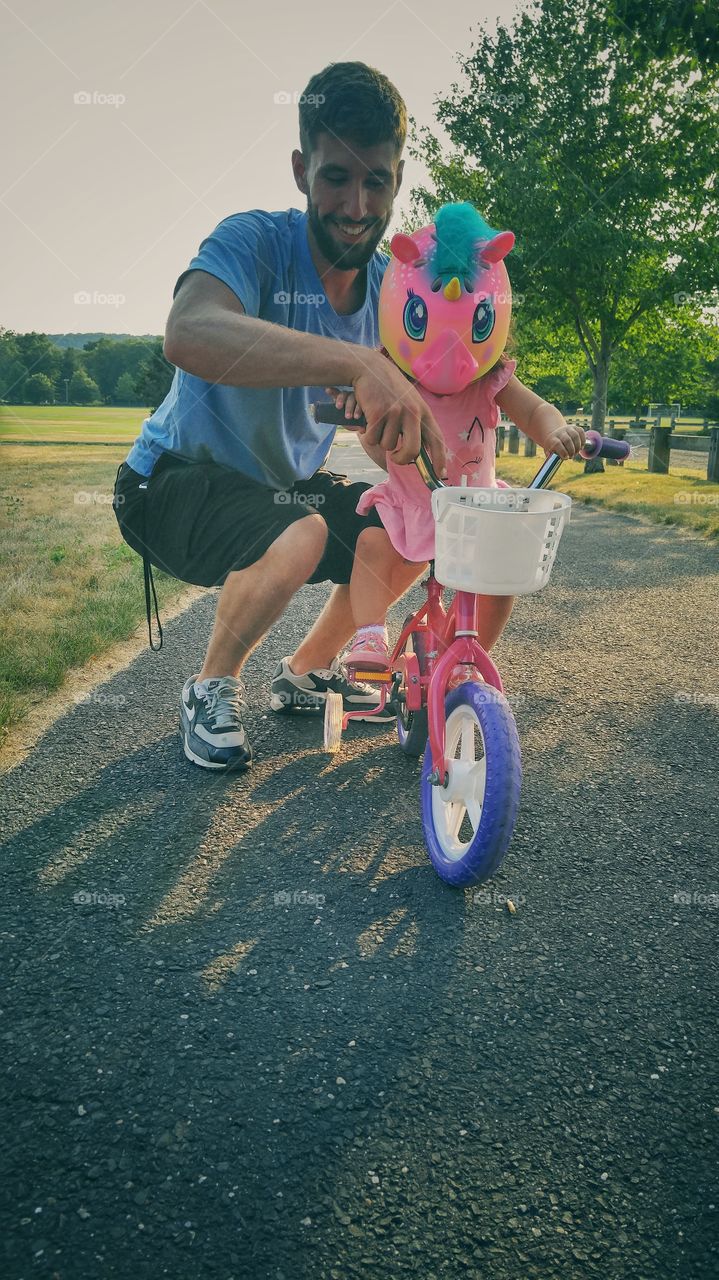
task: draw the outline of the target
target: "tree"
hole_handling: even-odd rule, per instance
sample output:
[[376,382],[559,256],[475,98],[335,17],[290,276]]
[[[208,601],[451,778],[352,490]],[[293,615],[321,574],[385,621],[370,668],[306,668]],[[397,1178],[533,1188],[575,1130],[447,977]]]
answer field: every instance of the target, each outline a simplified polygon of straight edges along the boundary
[[69,397],[69,385],[75,372],[81,365],[81,358],[80,353],[76,348],[69,347],[61,349],[60,367],[55,380],[55,398],[58,403],[66,403]]
[[100,392],[98,386],[88,375],[84,369],[79,368],[75,371],[70,382],[69,391],[71,401],[76,404],[86,404],[97,402],[100,398]]
[[612,379],[613,399],[631,407],[634,416],[639,417],[649,402],[676,403],[703,408],[709,416],[708,402],[716,382],[712,375],[712,363],[719,361],[719,333],[709,317],[703,318],[686,305],[641,317],[633,328],[631,343],[617,351]]
[[19,356],[22,361],[26,366],[29,374],[44,374],[53,381],[58,372],[61,365],[61,351],[48,339],[45,334],[33,331],[25,334],[16,334],[15,339]]
[[113,399],[115,403],[124,404],[134,404],[138,401],[135,386],[135,380],[132,374],[128,372],[124,372],[119,377],[115,388]]
[[716,239],[719,228],[716,170],[719,126],[712,99],[717,84],[717,71],[694,69],[689,55],[647,59],[644,64],[633,64],[602,7],[585,0],[539,0],[535,7],[491,34],[480,27],[474,50],[460,63],[467,82],[438,103],[437,114],[456,149],[444,159],[438,142],[426,128],[412,153],[426,162],[435,190],[417,189],[413,208],[424,220],[444,201],[470,199],[496,228],[511,228],[518,238],[507,264],[526,311],[552,328],[571,326],[587,362],[593,389],[592,427],[603,431],[612,356],[642,316],[654,315],[681,295],[686,300],[717,289]]
[[18,335],[10,330],[0,329],[0,401],[19,403],[23,402],[25,380],[28,372],[26,365],[20,358],[17,340]]
[[33,405],[45,404],[54,402],[54,387],[50,379],[44,374],[33,374],[25,381],[25,403]]
[[150,357],[143,362],[135,379],[135,390],[140,403],[153,406],[159,405],[165,398],[170,388],[174,375],[174,367],[167,362],[163,355],[163,344],[161,339],[157,339],[154,343],[150,344],[153,348]]
[[112,400],[119,377],[128,371],[134,378],[152,350],[151,345],[140,339],[119,340],[106,336],[86,343],[82,354],[84,367],[99,387],[103,399],[108,403]]
[[719,45],[719,11],[715,0],[653,0],[649,5],[643,0],[609,0],[608,9],[609,21],[620,40],[625,40],[628,34],[631,38],[631,48],[635,56],[645,50],[647,56],[666,56],[682,51],[705,63],[716,62]]

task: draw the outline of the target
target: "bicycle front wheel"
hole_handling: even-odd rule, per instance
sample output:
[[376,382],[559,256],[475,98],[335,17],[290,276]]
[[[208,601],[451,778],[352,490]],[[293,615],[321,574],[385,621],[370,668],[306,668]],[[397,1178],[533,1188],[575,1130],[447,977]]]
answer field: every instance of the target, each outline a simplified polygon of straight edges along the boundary
[[422,823],[429,857],[440,878],[453,886],[461,887],[484,882],[496,872],[509,846],[518,812],[522,775],[520,746],[514,717],[504,696],[487,684],[472,680],[462,684],[448,694],[445,701],[447,786],[434,785],[429,781],[432,770],[431,745],[427,743],[422,771],[421,794]]

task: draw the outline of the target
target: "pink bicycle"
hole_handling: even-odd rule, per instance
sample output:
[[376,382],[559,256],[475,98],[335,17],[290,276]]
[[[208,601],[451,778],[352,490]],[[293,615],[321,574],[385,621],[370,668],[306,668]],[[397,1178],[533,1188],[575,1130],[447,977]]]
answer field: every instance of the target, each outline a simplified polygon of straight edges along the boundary
[[[478,595],[515,595],[532,593],[547,585],[571,504],[569,496],[545,489],[563,460],[556,453],[547,457],[526,489],[450,487],[440,482],[423,447],[415,463],[431,491],[436,531],[435,558],[423,583],[427,596],[422,606],[405,620],[386,673],[350,668],[350,679],[379,685],[383,693],[376,715],[389,703],[396,709],[398,740],[407,756],[424,756],[421,779],[421,815],[426,847],[435,870],[446,883],[459,887],[482,883],[495,874],[510,844],[519,804],[522,772],[520,747],[516,724],[496,665],[478,641]],[[329,693],[325,706],[324,746],[329,753],[337,751],[352,712],[344,713],[341,695]],[[627,458],[628,444],[588,431],[581,457]],[[345,420],[343,410],[320,404],[313,406],[316,420],[363,427],[364,419]],[[456,591],[448,609],[442,601],[443,586]]]

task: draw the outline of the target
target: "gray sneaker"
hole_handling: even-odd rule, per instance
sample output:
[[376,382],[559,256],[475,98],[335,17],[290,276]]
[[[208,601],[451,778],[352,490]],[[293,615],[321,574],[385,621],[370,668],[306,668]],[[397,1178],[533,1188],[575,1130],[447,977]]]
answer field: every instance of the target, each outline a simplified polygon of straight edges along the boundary
[[185,756],[195,764],[208,769],[231,771],[247,769],[252,763],[252,751],[241,721],[241,708],[247,706],[242,697],[244,686],[240,680],[231,676],[207,679],[205,697],[197,695],[194,676],[188,679],[182,690],[180,709],[180,728]]
[[[271,686],[270,709],[278,713],[323,711],[327,693],[331,691],[342,694],[344,712],[372,711],[379,706],[381,695],[377,687],[361,682],[349,682],[346,669],[338,658],[333,659],[330,668],[313,670],[305,675],[297,676],[290,670],[288,658],[284,657],[273,672]],[[397,712],[390,706],[386,706],[381,713],[366,716],[367,721],[388,722],[395,720]],[[363,715],[355,715],[355,719],[363,720]]]

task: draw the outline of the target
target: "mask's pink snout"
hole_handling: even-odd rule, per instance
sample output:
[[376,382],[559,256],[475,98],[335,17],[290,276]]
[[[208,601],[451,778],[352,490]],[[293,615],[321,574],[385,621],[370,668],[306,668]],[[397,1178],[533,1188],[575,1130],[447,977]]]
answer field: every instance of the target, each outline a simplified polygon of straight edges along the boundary
[[418,357],[411,365],[412,376],[430,392],[440,395],[451,395],[462,391],[472,380],[478,369],[478,364],[468,351],[460,337],[450,329],[444,329]]

